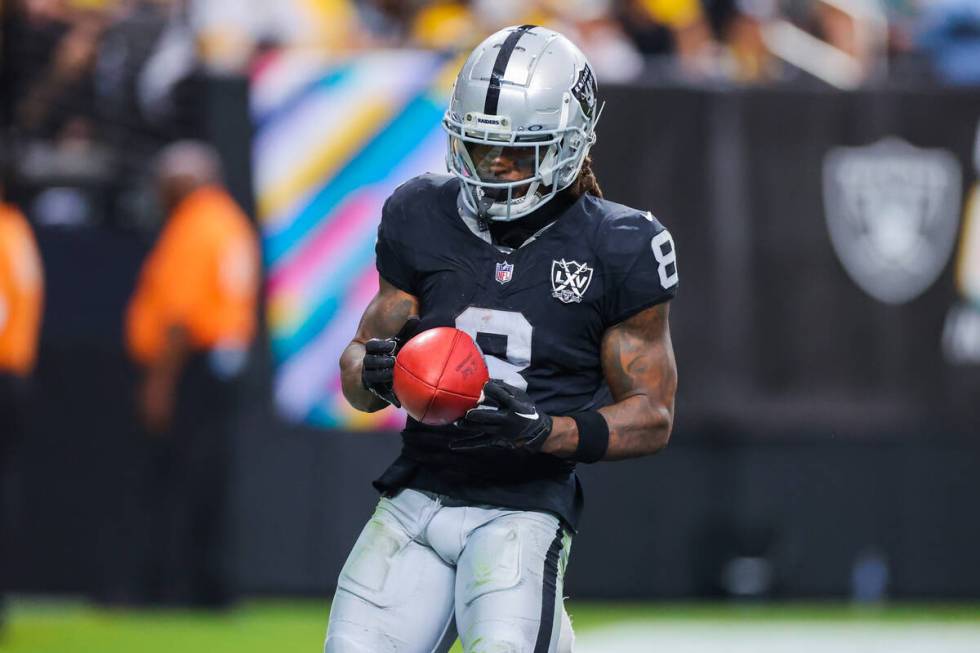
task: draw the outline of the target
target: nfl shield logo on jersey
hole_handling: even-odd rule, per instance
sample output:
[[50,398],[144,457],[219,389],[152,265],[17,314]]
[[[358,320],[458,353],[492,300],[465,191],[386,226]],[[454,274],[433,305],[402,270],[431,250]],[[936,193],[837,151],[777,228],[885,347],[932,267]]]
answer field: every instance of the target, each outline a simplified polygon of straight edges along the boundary
[[551,279],[553,290],[552,296],[558,299],[564,303],[581,302],[584,295],[592,279],[593,269],[585,263],[579,263],[575,261],[553,260],[551,275]]
[[496,271],[495,278],[498,283],[505,284],[512,280],[514,265],[506,262],[498,262],[496,265]]

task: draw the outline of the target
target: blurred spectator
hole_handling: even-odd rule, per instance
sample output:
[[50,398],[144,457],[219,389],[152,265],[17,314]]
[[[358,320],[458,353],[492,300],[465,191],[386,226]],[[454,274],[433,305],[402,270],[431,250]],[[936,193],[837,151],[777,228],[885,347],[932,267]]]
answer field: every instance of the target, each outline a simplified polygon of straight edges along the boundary
[[621,82],[634,79],[643,70],[644,64],[642,56],[613,14],[611,0],[574,0],[570,2],[558,2],[554,0],[545,0],[544,5],[554,16],[553,20],[544,21],[546,25],[566,35],[582,49],[592,65],[600,82]]
[[231,440],[237,384],[244,370],[255,330],[259,268],[258,245],[249,221],[221,186],[218,156],[206,145],[182,141],[165,149],[158,162],[159,191],[170,217],[144,266],[127,314],[127,346],[143,375],[137,394],[137,411],[147,432],[151,463],[147,474],[144,512],[152,523],[148,525],[150,554],[141,590],[144,599],[212,606],[225,605],[233,596],[229,580],[227,497],[231,459]]
[[57,134],[66,122],[80,116],[93,119],[95,111],[94,92],[92,72],[100,36],[105,25],[103,18],[97,14],[86,14],[78,17],[71,23],[48,14],[31,13],[38,3],[28,1],[26,13],[18,15],[11,27],[12,77],[10,81],[14,105],[14,117],[18,131],[29,136],[50,138]]
[[23,214],[14,206],[3,201],[3,188],[0,182],[0,435],[0,452],[6,449],[7,437],[15,432],[17,402],[13,400],[22,395],[22,389],[35,365],[40,324],[43,290],[43,276],[40,258],[31,228]]
[[542,0],[472,0],[471,5],[474,18],[478,21],[480,34],[477,40],[510,25],[532,24],[541,25],[549,25],[554,12],[549,10]]
[[373,47],[397,47],[404,43],[408,40],[408,28],[414,8],[411,4],[402,0],[365,0],[357,4],[359,20],[366,32],[366,38],[367,44]]
[[[22,0],[14,2],[4,25],[9,42],[4,41],[4,89],[10,92],[4,117],[20,162],[15,179],[17,196],[23,199],[37,223],[75,225],[100,223],[106,219],[114,193],[132,188],[144,169],[146,159],[165,142],[188,130],[148,120],[137,101],[137,82],[167,23],[167,7],[180,4],[174,0]],[[164,97],[155,106],[165,106]]]
[[253,0],[209,0],[189,3],[190,23],[196,33],[202,59],[210,70],[225,73],[245,70],[259,45],[272,43],[333,53],[345,51],[361,44],[366,39],[358,22],[358,14],[352,0],[318,0],[314,2],[281,1],[269,2],[257,2]]
[[[130,161],[123,166],[128,169],[158,150],[168,136],[177,130],[163,123],[165,118],[177,123],[171,91],[178,81],[189,74],[185,58],[171,56],[165,81],[153,76],[156,105],[141,102],[141,81],[146,78],[150,60],[170,43],[164,38],[168,30],[179,32],[181,21],[180,3],[167,0],[130,0],[120,5],[112,23],[105,31],[95,68],[95,84],[102,122],[102,138]],[[192,43],[190,57],[195,57]]]
[[713,0],[710,4],[715,25],[724,40],[729,56],[725,76],[736,81],[760,82],[802,77],[792,71],[802,72],[831,86],[851,90],[869,81],[879,79],[887,69],[887,20],[881,0]]
[[887,20],[883,6],[879,0],[814,0],[811,10],[818,27],[818,33],[826,42],[847,55],[855,62],[864,80],[868,80],[877,72],[878,64],[884,60],[887,44]]
[[885,0],[889,26],[889,47],[892,52],[901,53],[910,52],[916,48],[915,38],[916,39],[918,27],[922,19],[922,4],[920,0]]
[[643,55],[662,58],[676,56],[681,71],[684,75],[698,77],[708,74],[711,69],[714,46],[710,26],[707,20],[700,0],[626,0],[619,18]]
[[774,81],[783,76],[783,69],[767,45],[765,38],[766,25],[779,16],[778,0],[715,0],[707,3],[709,18],[723,45],[724,57],[721,63],[724,76],[736,82],[745,83],[762,83]]
[[41,262],[32,231],[27,221],[17,208],[4,202],[3,182],[0,178],[0,625],[2,625],[3,591],[6,587],[5,567],[7,562],[4,550],[9,537],[5,530],[7,476],[10,456],[22,429],[20,424],[29,378],[35,364],[41,320],[43,296],[43,275]]
[[980,84],[980,3],[975,0],[937,0],[926,6],[919,42],[928,54],[940,79],[953,84],[970,85]]
[[464,49],[470,44],[479,41],[482,36],[468,2],[453,0],[436,0],[422,6],[414,17],[411,30],[411,38],[414,45],[421,48],[441,50]]

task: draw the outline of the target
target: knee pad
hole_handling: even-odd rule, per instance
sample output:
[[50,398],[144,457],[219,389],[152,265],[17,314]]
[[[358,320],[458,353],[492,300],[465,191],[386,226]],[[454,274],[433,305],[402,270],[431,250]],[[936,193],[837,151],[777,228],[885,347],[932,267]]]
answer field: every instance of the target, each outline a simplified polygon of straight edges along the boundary
[[396,653],[400,648],[397,642],[388,637],[378,629],[364,627],[353,624],[336,624],[342,632],[328,634],[324,647],[324,653]]
[[478,624],[469,631],[465,647],[466,653],[520,653],[530,650],[534,645],[532,633],[522,631],[518,625],[500,621],[486,621]]
[[341,636],[329,636],[326,641],[324,649],[324,653],[371,653],[371,649],[360,644],[348,638]]

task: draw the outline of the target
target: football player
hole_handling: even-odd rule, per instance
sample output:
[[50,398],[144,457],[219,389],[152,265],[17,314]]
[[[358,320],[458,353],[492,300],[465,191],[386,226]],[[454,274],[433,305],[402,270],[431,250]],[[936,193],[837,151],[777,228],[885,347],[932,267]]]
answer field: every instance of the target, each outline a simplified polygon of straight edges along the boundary
[[668,327],[668,304],[679,282],[670,233],[648,213],[603,200],[588,159],[599,114],[594,73],[581,51],[560,33],[526,24],[498,31],[477,47],[459,73],[443,123],[449,135],[447,162],[451,175],[423,175],[400,186],[384,205],[376,252],[381,285],[341,359],[344,395],[359,410],[374,411],[399,402],[392,389],[393,365],[399,346],[421,329],[452,325],[470,334],[483,351],[492,378],[484,388],[485,401],[453,426],[433,427],[408,419],[401,455],[374,484],[384,494],[340,573],[325,645],[326,653],[446,652],[458,635],[465,651],[555,652],[572,650],[571,626],[563,608],[563,576],[583,501],[574,465],[650,455],[665,447],[672,426],[676,371]]

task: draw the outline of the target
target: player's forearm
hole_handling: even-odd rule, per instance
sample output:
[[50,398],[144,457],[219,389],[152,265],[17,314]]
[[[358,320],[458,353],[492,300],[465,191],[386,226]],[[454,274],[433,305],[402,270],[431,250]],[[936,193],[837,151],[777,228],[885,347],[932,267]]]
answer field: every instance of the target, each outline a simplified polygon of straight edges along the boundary
[[598,410],[609,427],[609,440],[604,460],[615,460],[655,454],[666,446],[672,428],[674,401],[677,384],[677,372],[668,326],[668,304],[660,304],[644,310],[605,332],[602,355],[604,375],[615,402]]
[[598,410],[609,426],[609,445],[603,460],[617,460],[651,455],[657,453],[667,445],[672,427],[672,409],[658,401],[651,401],[647,396],[637,395]]
[[379,283],[379,292],[372,300],[362,316],[356,335],[340,357],[342,391],[346,399],[355,409],[365,412],[376,412],[389,404],[367,389],[363,381],[363,361],[365,354],[364,343],[373,338],[390,338],[396,335],[410,317],[418,314],[418,299],[394,287],[382,278]]
[[[653,402],[642,396],[634,396],[598,410],[609,426],[609,444],[603,459],[608,461],[639,457],[655,454],[667,445],[672,427],[672,412],[668,406]],[[566,458],[574,456],[578,448],[579,437],[577,425],[573,417],[553,417],[552,431],[542,448],[542,452]]]
[[365,388],[362,381],[362,364],[365,353],[365,349],[362,343],[355,341],[349,344],[340,358],[342,391],[346,399],[354,408],[363,412],[375,412],[389,405]]

